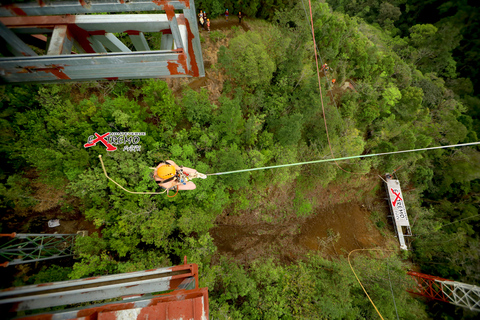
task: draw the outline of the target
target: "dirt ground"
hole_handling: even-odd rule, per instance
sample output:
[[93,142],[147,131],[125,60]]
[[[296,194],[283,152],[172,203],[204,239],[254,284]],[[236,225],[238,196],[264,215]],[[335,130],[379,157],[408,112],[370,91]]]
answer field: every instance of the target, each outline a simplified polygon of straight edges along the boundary
[[377,229],[372,227],[368,219],[368,211],[359,203],[344,203],[333,205],[327,209],[319,209],[308,219],[293,218],[283,223],[269,223],[261,222],[245,225],[233,223],[228,224],[228,217],[222,217],[217,224],[211,231],[212,236],[220,254],[228,256],[241,261],[247,265],[252,261],[263,256],[276,256],[282,261],[288,263],[299,259],[311,250],[321,251],[326,257],[344,255],[354,249],[361,248],[384,247],[386,240]]
[[[210,232],[218,249],[217,260],[221,255],[230,257],[246,265],[260,257],[273,256],[287,264],[303,257],[311,250],[319,252],[327,258],[345,255],[353,249],[380,247],[396,247],[393,232],[386,219],[388,208],[383,198],[383,189],[378,178],[370,177],[362,181],[348,182],[337,185],[330,185],[326,187],[316,186],[306,195],[305,200],[312,204],[313,210],[309,217],[298,217],[294,206],[295,184],[291,190],[279,189],[269,190],[260,203],[235,213],[227,209],[217,218],[215,227]],[[380,230],[375,226],[371,215],[373,211],[377,212],[376,219],[383,221],[384,227]]]
[[[343,203],[336,204],[327,209],[317,211],[314,216],[308,219],[302,224],[301,231],[298,237],[298,243],[307,248],[313,250],[320,250],[330,245],[328,252],[332,255],[332,250],[337,254],[337,249],[341,249],[338,252],[349,252],[354,249],[381,246],[383,245],[384,240],[378,230],[369,226],[370,222],[368,219],[369,212],[365,209],[365,205],[360,203]],[[322,239],[328,242],[321,242]]]
[[[228,22],[223,18],[211,19],[211,25],[210,32],[209,32],[199,24],[198,26],[200,34],[204,41],[202,44],[202,54],[205,70],[205,77],[199,78],[174,78],[166,79],[167,83],[174,93],[175,97],[181,97],[183,89],[187,86],[194,90],[199,91],[202,87],[208,90],[210,94],[210,102],[215,103],[221,95],[223,88],[223,84],[226,79],[225,75],[221,71],[213,68],[217,62],[217,53],[221,45],[228,46],[228,42],[234,35],[234,31],[232,31],[232,26],[240,27],[245,31],[249,31],[250,29],[248,21],[242,20],[242,24],[238,24],[238,18],[231,16]],[[221,31],[226,37],[217,41],[210,40],[210,34],[214,31]]]
[[[90,234],[98,230],[91,222],[85,220],[83,214],[79,212],[65,213],[60,210],[60,207],[53,207],[55,208],[42,212],[38,212],[30,211],[22,217],[20,217],[12,212],[7,212],[2,218],[2,229],[18,233],[52,233],[71,234],[76,233],[81,230],[87,230]],[[59,219],[60,226],[49,228],[47,222],[51,219]]]
[[[212,31],[216,30],[220,30],[224,31],[229,30],[234,26],[240,27],[245,31],[249,31],[250,29],[248,22],[244,19],[243,18],[241,25],[239,22],[237,17],[229,17],[228,21],[225,20],[225,18],[219,18],[211,20],[211,24],[210,29]],[[200,24],[199,25],[199,31],[204,32],[208,32],[206,29],[206,24],[203,30]]]
[[[2,233],[27,233],[32,234],[39,233],[46,234],[50,233],[65,234],[75,234],[81,230],[86,230],[89,235],[95,232],[101,232],[90,222],[85,220],[85,217],[82,212],[73,210],[69,212],[62,210],[61,204],[69,204],[75,206],[74,200],[68,197],[63,190],[48,186],[38,181],[38,177],[34,171],[28,171],[25,176],[32,181],[31,186],[33,193],[31,197],[35,204],[33,207],[24,208],[18,207],[13,210],[6,210],[0,217],[1,229]],[[22,279],[24,282],[32,275],[37,273],[44,267],[51,265],[52,263],[64,266],[73,266],[74,260],[70,257],[44,261],[10,266],[1,270],[3,276],[0,280],[0,288],[6,288],[13,285],[13,281]],[[47,223],[51,219],[59,219],[60,226],[50,228]],[[3,244],[12,239],[9,237],[0,237],[0,243]]]
[[[35,170],[29,170],[25,175],[31,182],[30,186],[33,192],[31,196],[27,197],[35,204],[31,207],[24,208],[18,206],[13,210],[8,210],[1,216],[0,220],[2,228],[2,232],[31,233],[56,233],[73,234],[80,230],[87,230],[90,234],[98,229],[92,223],[86,220],[82,213],[72,209],[78,205],[74,202],[79,200],[68,196],[63,188],[57,188],[44,184],[39,180]],[[60,226],[49,228],[48,221],[52,219],[59,219]],[[71,211],[67,210],[62,210],[62,205],[71,208]]]
[[[61,211],[60,206],[56,206],[48,210],[41,212],[36,212],[32,210],[23,212],[23,216],[19,216],[12,212],[7,212],[1,217],[2,229],[3,232],[30,233],[40,233],[75,234],[81,230],[87,230],[89,235],[95,232],[102,233],[90,222],[85,220],[84,215],[79,212],[65,213]],[[70,257],[43,261],[33,263],[21,264],[7,267],[1,270],[3,276],[0,280],[0,288],[7,288],[13,286],[13,281],[21,279],[25,281],[31,276],[38,273],[44,267],[50,266],[52,263],[66,267],[71,267],[75,261]],[[47,223],[51,219],[59,219],[60,226],[49,228]],[[0,240],[2,244],[9,240],[9,237],[3,237]]]

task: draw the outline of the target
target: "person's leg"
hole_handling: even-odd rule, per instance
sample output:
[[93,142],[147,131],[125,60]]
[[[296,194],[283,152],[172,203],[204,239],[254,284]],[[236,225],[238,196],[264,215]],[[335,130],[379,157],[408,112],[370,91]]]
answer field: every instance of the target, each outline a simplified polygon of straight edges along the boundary
[[179,184],[178,186],[178,190],[192,190],[196,189],[196,185],[193,182],[189,181],[184,185],[185,184]]
[[188,174],[186,175],[194,174],[198,171],[196,170],[191,168],[185,167],[182,168],[182,169],[184,173]]
[[201,173],[200,174],[197,170],[190,168],[186,167],[182,167],[183,171],[187,176],[190,179],[199,178],[206,179],[207,176]]

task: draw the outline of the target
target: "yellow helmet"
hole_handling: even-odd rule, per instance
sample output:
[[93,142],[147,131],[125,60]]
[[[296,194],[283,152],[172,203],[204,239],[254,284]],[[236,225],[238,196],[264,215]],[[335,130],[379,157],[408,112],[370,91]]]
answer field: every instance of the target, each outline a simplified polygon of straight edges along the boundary
[[174,177],[176,173],[176,170],[174,166],[169,164],[164,164],[166,165],[160,166],[157,170],[157,176],[162,179],[165,180]]

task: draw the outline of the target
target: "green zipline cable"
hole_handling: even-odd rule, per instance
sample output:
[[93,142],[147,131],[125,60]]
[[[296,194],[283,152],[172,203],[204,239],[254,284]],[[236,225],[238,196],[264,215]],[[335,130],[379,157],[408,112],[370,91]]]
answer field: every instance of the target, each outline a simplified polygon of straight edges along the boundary
[[423,151],[448,148],[467,146],[478,145],[480,144],[480,142],[471,142],[473,143],[468,143],[451,145],[425,148],[408,150],[397,151],[382,153],[361,155],[346,157],[339,158],[318,160],[303,162],[288,164],[272,166],[256,168],[247,169],[231,171],[215,173],[207,174],[207,176],[212,175],[221,175],[261,170],[278,168],[296,166],[310,164],[337,161],[369,157],[388,155],[403,153]]

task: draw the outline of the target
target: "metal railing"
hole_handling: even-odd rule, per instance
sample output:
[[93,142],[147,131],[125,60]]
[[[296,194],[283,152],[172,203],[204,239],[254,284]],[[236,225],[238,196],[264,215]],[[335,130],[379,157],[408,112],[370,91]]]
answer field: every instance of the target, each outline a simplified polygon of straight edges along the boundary
[[34,262],[66,257],[74,255],[73,251],[76,238],[78,234],[21,234],[13,233],[11,234],[0,234],[1,239],[2,238],[10,237],[13,238],[0,245],[0,259],[3,260],[0,266],[5,266]]

